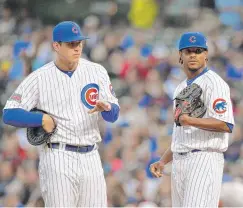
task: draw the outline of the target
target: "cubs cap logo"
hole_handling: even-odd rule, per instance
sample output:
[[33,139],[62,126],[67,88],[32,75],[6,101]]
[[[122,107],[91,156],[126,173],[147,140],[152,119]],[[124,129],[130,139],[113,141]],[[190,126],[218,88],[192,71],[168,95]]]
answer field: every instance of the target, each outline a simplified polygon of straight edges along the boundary
[[213,104],[213,108],[216,113],[221,114],[225,113],[227,110],[227,103],[223,98],[219,98],[215,100]]
[[81,94],[81,100],[84,105],[89,109],[90,109],[94,108],[99,97],[99,87],[98,85],[94,83],[89,83],[91,84],[88,84],[82,89]]
[[78,34],[78,28],[75,26],[72,27],[72,32],[76,34]]
[[196,41],[196,37],[195,36],[191,36],[189,39],[189,40],[191,43],[195,43]]
[[206,38],[203,33],[197,32],[187,32],[182,34],[179,43],[179,51],[180,51],[186,48],[195,47],[201,48],[208,49],[208,47],[206,43]]

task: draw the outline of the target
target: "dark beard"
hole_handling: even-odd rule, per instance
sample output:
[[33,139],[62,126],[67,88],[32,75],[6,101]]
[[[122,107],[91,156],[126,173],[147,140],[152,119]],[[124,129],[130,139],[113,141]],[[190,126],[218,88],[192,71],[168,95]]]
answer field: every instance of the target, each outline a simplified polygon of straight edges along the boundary
[[187,69],[192,73],[193,73],[197,72],[200,68],[195,69],[189,68]]

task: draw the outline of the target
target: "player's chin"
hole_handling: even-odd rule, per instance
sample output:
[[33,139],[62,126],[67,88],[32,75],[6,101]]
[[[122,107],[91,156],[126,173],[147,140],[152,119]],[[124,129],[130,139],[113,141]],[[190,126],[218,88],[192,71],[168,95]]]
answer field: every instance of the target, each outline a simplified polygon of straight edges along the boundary
[[195,63],[188,63],[188,67],[189,71],[196,71],[200,68],[199,64]]
[[75,63],[79,61],[80,57],[81,56],[76,55],[72,57],[71,60],[74,64]]

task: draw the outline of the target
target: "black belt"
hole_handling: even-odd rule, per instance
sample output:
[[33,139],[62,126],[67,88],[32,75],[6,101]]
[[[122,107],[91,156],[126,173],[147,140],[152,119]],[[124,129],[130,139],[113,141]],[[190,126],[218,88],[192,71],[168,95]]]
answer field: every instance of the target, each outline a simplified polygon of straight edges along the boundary
[[91,151],[93,150],[95,145],[83,146],[76,146],[67,144],[53,143],[48,143],[47,145],[49,148],[60,149],[60,145],[64,145],[64,150],[69,151],[82,153],[86,153]]
[[177,153],[180,155],[187,155],[189,153],[199,152],[203,150],[196,149],[194,149],[189,152],[185,152]]

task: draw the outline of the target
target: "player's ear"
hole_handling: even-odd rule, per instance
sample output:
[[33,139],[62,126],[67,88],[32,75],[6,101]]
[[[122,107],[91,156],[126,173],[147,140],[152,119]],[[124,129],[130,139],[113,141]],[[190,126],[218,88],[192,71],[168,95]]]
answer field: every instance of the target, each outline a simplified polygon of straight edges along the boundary
[[206,57],[205,60],[207,63],[208,59],[208,51],[206,51],[208,50],[204,51]]
[[179,62],[181,65],[182,60],[180,56],[179,58]]
[[58,42],[53,42],[52,45],[54,50],[57,51],[58,50],[59,44]]
[[183,64],[182,56],[182,52],[180,50],[179,53],[179,63],[182,64]]

